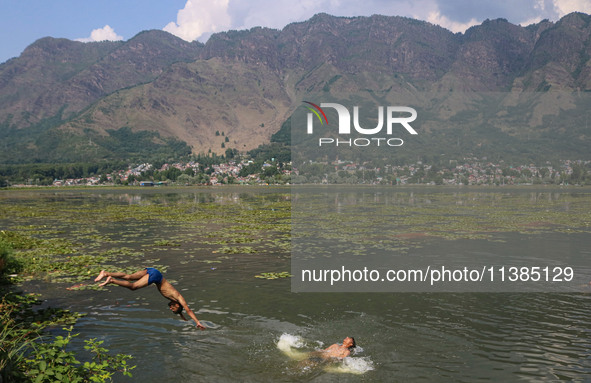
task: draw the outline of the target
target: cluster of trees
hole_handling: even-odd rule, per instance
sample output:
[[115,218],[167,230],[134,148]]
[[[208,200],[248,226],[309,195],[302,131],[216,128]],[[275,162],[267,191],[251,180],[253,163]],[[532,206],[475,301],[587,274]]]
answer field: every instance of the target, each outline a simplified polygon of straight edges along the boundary
[[[290,181],[282,175],[282,170],[289,169],[290,153],[290,149],[282,144],[272,143],[273,144],[263,145],[248,152],[244,157],[236,149],[228,148],[223,156],[219,156],[214,153],[196,156],[193,160],[199,164],[198,169],[190,168],[183,171],[176,168],[170,168],[164,171],[152,170],[145,171],[139,176],[132,176],[128,179],[128,183],[147,180],[160,181],[170,181],[188,185],[201,184],[208,184],[214,172],[213,165],[218,165],[232,161],[238,162],[244,159],[252,160],[249,164],[241,168],[238,177],[246,177],[253,174],[258,175],[261,179],[266,180],[271,183],[284,183]],[[218,176],[218,182],[231,184],[236,183],[236,178],[231,174],[222,174]],[[264,166],[265,162],[272,166]]]
[[[245,177],[252,174],[258,174],[261,179],[268,180],[269,183],[282,183],[289,182],[289,179],[282,175],[282,170],[291,170],[289,163],[291,160],[291,152],[289,147],[279,143],[273,143],[266,145],[262,145],[255,149],[247,152],[253,162],[242,168],[239,173],[239,177]],[[264,166],[266,162],[269,166]]]
[[166,181],[177,182],[183,184],[209,184],[213,171],[212,167],[201,164],[198,169],[189,168],[183,171],[174,167],[161,171],[152,169],[142,172],[141,175],[136,176],[132,175],[128,177],[127,183],[133,183],[136,181],[148,181],[162,182]]
[[[230,148],[226,149],[225,155],[218,155],[214,153],[202,154],[186,158],[185,161],[193,161],[199,163],[199,167],[195,169],[191,168],[183,171],[173,167],[163,171],[155,170],[161,168],[165,161],[161,160],[152,162],[153,167],[138,176],[133,175],[128,178],[127,183],[146,180],[179,182],[185,184],[209,184],[213,171],[213,166],[232,161],[238,162],[244,159],[253,160],[250,164],[242,168],[239,176],[245,177],[252,174],[256,174],[270,182],[288,182],[282,175],[282,170],[287,169],[291,154],[289,147],[279,143],[272,143],[267,145],[263,145],[243,155],[236,149]],[[105,161],[94,163],[38,163],[0,166],[0,187],[5,187],[11,184],[50,185],[56,180],[75,179],[99,177],[101,182],[108,182],[107,175],[119,172],[128,168],[129,164],[123,161]],[[223,182],[232,183],[236,181],[232,175],[221,175]],[[121,183],[120,179],[116,177],[112,182]],[[273,164],[272,166],[262,166],[266,163]]]
[[572,164],[572,172],[568,178],[571,183],[580,184],[591,185],[591,173],[585,165],[578,163]]
[[128,167],[123,161],[114,161],[112,162],[86,163],[52,164],[48,163],[39,163],[15,165],[8,165],[0,166],[0,187],[4,187],[11,183],[16,183],[36,185],[51,185],[55,179],[68,179],[85,178],[107,174],[120,169]]
[[[0,165],[0,187],[5,187],[11,184],[50,185],[56,180],[75,179],[95,177],[100,177],[102,183],[107,181],[107,175],[129,168],[129,162],[121,161],[84,162],[72,163],[39,163],[4,165]],[[220,156],[214,153],[204,154],[185,158],[186,161],[192,160],[200,164],[199,171],[187,174],[192,177],[197,176],[195,183],[208,183],[207,168],[215,164],[220,164],[230,160],[240,160],[239,150],[228,148],[224,155]],[[140,177],[131,177],[128,182],[152,179],[156,181],[176,180],[183,173],[174,167],[165,171],[149,171]],[[164,163],[169,162],[162,159],[151,162],[155,168],[160,168]],[[116,183],[122,181],[115,179]]]

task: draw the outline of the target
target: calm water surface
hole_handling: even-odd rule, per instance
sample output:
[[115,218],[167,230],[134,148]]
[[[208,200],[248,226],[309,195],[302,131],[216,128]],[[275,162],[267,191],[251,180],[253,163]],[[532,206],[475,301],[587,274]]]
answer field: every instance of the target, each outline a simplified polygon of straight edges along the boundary
[[[74,327],[81,334],[74,346],[82,348],[82,338],[96,337],[102,339],[111,351],[132,354],[136,365],[133,378],[119,381],[161,382],[178,380],[193,382],[364,382],[535,381],[590,381],[591,371],[591,294],[587,292],[557,294],[547,293],[290,293],[290,279],[267,280],[254,278],[260,272],[290,270],[289,251],[220,255],[215,249],[198,246],[207,236],[207,226],[190,224],[164,225],[157,220],[140,226],[123,220],[118,222],[95,223],[102,235],[119,235],[126,240],[125,246],[146,253],[132,262],[140,267],[150,262],[169,266],[165,275],[180,290],[200,320],[211,322],[215,328],[201,331],[171,315],[164,300],[153,286],[135,291],[113,286],[104,291],[68,291],[67,285],[37,281],[24,284],[26,291],[41,292],[48,303],[88,314]],[[242,203],[263,193],[266,201],[283,198],[288,190],[215,190],[181,189],[175,191],[99,192],[51,192],[5,193],[0,196],[0,204],[34,204],[42,200],[45,205],[59,208],[67,204],[88,205],[174,203],[191,199],[196,203]],[[304,368],[279,350],[276,343],[285,335],[302,340],[299,350],[308,351],[342,341],[345,336],[354,336],[360,347],[342,373],[320,368]],[[178,248],[147,247],[156,238],[178,237],[179,232],[195,234],[184,240]],[[26,218],[1,217],[0,228],[5,229],[26,224]],[[46,222],[58,225],[49,215]],[[64,227],[64,236],[71,229]]]

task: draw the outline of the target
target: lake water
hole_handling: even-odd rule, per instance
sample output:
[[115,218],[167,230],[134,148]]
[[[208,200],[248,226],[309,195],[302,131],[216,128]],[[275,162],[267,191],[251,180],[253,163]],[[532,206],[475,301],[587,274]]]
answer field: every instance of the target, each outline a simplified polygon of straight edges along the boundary
[[[74,327],[79,336],[74,347],[82,348],[82,338],[98,337],[110,351],[133,354],[136,366],[131,380],[119,377],[116,381],[160,382],[182,380],[192,382],[303,382],[480,381],[586,381],[591,375],[591,290],[582,285],[576,293],[291,293],[291,278],[263,279],[254,277],[264,272],[290,271],[289,230],[290,189],[258,188],[194,189],[160,189],[149,190],[13,191],[0,193],[0,229],[28,231],[35,236],[65,238],[76,244],[78,252],[99,256],[110,250],[127,249],[111,260],[113,268],[139,268],[155,265],[165,268],[165,276],[179,289],[199,318],[214,327],[202,332],[171,314],[155,287],[132,291],[112,285],[102,291],[65,289],[72,284],[33,280],[22,285],[26,291],[42,293],[47,303],[87,314]],[[329,366],[303,366],[296,356],[340,341],[347,336],[354,336],[359,348],[346,362]],[[585,218],[570,220],[580,226],[574,236],[557,229],[551,235],[564,235],[575,257],[590,256],[584,252],[591,240]],[[438,238],[431,240],[413,237],[404,247],[427,249],[440,246],[440,240],[455,247],[461,242],[486,243],[487,238]],[[553,202],[586,205],[591,197],[575,190],[550,192]],[[532,191],[485,191],[487,202],[494,193],[530,201]],[[533,233],[521,234],[506,226],[503,235],[548,236],[548,226]],[[409,207],[409,191],[402,189],[398,202]],[[502,249],[504,242],[494,242],[495,251],[514,252],[514,247]],[[477,189],[471,189],[463,200],[482,195]],[[456,189],[440,189],[437,193],[458,193]],[[407,223],[414,233],[419,222]]]

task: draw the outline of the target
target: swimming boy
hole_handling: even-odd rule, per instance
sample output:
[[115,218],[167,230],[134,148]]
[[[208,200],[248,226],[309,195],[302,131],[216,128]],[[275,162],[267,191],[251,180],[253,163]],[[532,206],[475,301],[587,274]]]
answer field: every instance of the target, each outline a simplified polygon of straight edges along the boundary
[[[207,328],[201,324],[193,312],[188,306],[184,298],[162,275],[160,271],[154,268],[146,268],[133,274],[128,274],[121,272],[117,272],[113,273],[102,270],[95,279],[96,283],[106,277],[108,278],[98,286],[104,286],[110,283],[127,288],[131,290],[136,290],[147,286],[151,284],[155,284],[162,295],[170,301],[168,305],[171,311],[181,316],[182,320],[187,320],[182,313],[183,309],[187,312],[190,317],[195,321],[196,327],[203,330]],[[137,281],[132,283],[128,281]]]
[[301,353],[303,358],[298,364],[299,369],[305,369],[316,368],[314,367],[325,365],[333,361],[341,360],[347,357],[351,354],[351,350],[357,346],[353,337],[348,337],[344,339],[342,344],[334,344],[323,350],[315,351],[307,353]]
[[334,344],[323,350],[315,351],[308,353],[308,361],[315,362],[320,362],[329,360],[334,359],[342,359],[350,355],[352,349],[356,347],[355,339],[351,337],[346,337],[341,344]]
[[337,344],[334,344],[325,349],[321,351],[320,356],[324,358],[333,358],[342,359],[350,355],[352,349],[356,347],[356,343],[353,337],[346,337],[341,345]]

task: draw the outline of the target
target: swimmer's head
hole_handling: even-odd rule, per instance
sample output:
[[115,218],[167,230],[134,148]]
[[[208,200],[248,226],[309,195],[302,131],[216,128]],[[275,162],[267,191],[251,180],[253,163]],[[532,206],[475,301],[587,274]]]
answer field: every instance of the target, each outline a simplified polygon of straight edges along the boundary
[[343,346],[349,349],[355,348],[356,347],[356,343],[353,337],[348,337],[343,340]]
[[183,310],[183,308],[179,303],[174,301],[170,301],[168,304],[169,307],[171,311],[173,311],[174,314],[181,314]]

